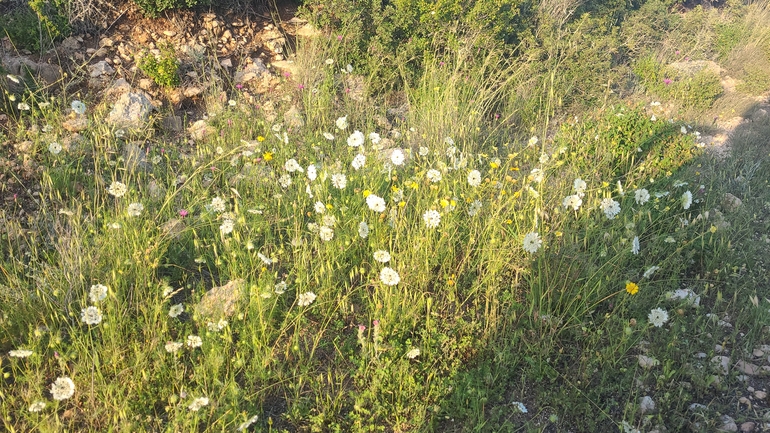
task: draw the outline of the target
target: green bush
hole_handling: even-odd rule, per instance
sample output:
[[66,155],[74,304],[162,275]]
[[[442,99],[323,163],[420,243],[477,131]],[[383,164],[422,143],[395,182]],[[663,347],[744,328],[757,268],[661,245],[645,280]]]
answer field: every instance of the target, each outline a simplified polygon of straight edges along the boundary
[[666,67],[659,61],[652,56],[646,56],[639,59],[634,65],[633,70],[639,81],[647,92],[665,100],[674,101],[686,108],[707,109],[711,107],[717,99],[722,95],[723,91],[719,74],[710,68],[706,67],[690,75],[681,72],[671,67]]
[[211,4],[210,0],[134,0],[137,5],[140,6],[144,13],[151,17],[157,17],[162,12],[166,10],[185,7],[190,8],[197,6],[205,6]]
[[70,29],[67,18],[59,13],[63,5],[62,1],[30,0],[27,5],[19,7],[7,15],[0,18],[0,30],[7,35],[13,44],[18,48],[37,52],[46,49],[48,45],[69,35]]
[[171,87],[179,85],[180,81],[178,70],[180,65],[175,52],[172,46],[167,45],[160,48],[161,52],[159,58],[145,50],[139,62],[139,69],[143,72],[157,84],[163,87]]

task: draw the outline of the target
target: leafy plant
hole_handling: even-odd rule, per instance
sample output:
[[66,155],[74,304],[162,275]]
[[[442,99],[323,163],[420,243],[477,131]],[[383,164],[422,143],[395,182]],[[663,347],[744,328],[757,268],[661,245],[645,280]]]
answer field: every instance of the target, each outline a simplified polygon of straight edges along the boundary
[[161,48],[159,57],[145,51],[139,63],[139,68],[158,85],[164,87],[170,87],[177,86],[180,82],[178,71],[180,64],[174,49],[171,45],[166,45]]
[[137,5],[140,6],[144,13],[151,17],[157,17],[162,12],[166,10],[184,7],[191,8],[197,6],[205,6],[210,4],[210,0],[134,0]]
[[66,37],[70,33],[70,29],[67,18],[60,14],[60,7],[59,2],[52,2],[45,0],[30,0],[27,5],[19,7],[6,16],[0,18],[0,28],[9,38],[17,48],[26,49],[34,52],[38,52],[48,47],[48,44]]

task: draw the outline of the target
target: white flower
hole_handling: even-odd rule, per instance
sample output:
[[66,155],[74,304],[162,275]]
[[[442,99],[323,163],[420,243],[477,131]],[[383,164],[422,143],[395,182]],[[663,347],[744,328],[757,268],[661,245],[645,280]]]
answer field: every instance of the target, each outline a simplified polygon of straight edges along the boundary
[[365,138],[363,133],[361,131],[355,130],[347,139],[347,145],[351,147],[357,147],[361,146],[364,142]]
[[384,267],[381,271],[379,276],[382,283],[389,286],[393,286],[399,284],[400,280],[400,277],[397,271],[389,267]]
[[442,177],[442,175],[440,171],[435,169],[431,169],[427,171],[426,176],[429,181],[433,183],[436,183],[441,181]]
[[582,198],[577,194],[568,196],[563,199],[563,206],[568,209],[571,208],[576,211],[579,209],[582,204]]
[[27,103],[21,102],[17,104],[17,108],[22,111],[28,111],[30,110],[30,106]]
[[639,236],[635,236],[633,239],[632,244],[632,252],[634,255],[638,255],[640,250]]
[[351,73],[353,72],[353,68],[351,64],[348,64],[345,69],[348,72],[346,73]]
[[542,244],[542,241],[537,232],[531,232],[526,234],[523,241],[523,246],[524,250],[530,253],[536,253],[540,248]]
[[305,307],[303,306],[308,306],[313,303],[317,296],[312,292],[307,292],[300,294],[298,298],[298,306]]
[[468,215],[472,217],[476,215],[481,210],[482,206],[482,202],[479,200],[474,200],[476,201],[472,202],[468,211]]
[[127,190],[127,186],[124,184],[118,181],[113,181],[109,187],[108,189],[108,193],[116,197],[121,197],[126,194]]
[[540,157],[539,158],[539,162],[542,164],[546,164],[549,160],[550,159],[549,155],[545,153],[541,153]]
[[544,175],[543,171],[541,169],[535,168],[536,169],[532,169],[529,175],[529,178],[533,181],[537,183],[538,183],[542,182]]
[[359,170],[365,166],[366,159],[365,155],[361,154],[357,154],[352,161],[352,166],[355,170]]
[[100,284],[90,286],[89,296],[90,300],[94,303],[98,303],[106,298],[108,291],[108,287],[104,285]]
[[16,349],[8,352],[9,357],[24,358],[28,357],[33,354],[33,352],[29,350],[23,349]]
[[323,225],[330,227],[334,227],[336,225],[337,221],[335,216],[330,214],[326,214],[322,218]]
[[219,228],[221,233],[224,235],[231,234],[234,229],[234,221],[231,219],[224,219],[222,223]]
[[71,378],[65,376],[57,378],[55,382],[51,386],[51,391],[53,399],[59,401],[67,399],[73,396],[75,391],[75,385]]
[[438,211],[431,209],[423,213],[423,219],[425,223],[427,228],[432,229],[438,227],[441,221],[441,217]]
[[583,180],[580,178],[576,178],[573,183],[573,189],[578,196],[582,197],[584,194],[587,188],[587,183]]
[[428,147],[421,146],[418,150],[418,154],[423,157],[428,155],[430,151]]
[[325,132],[322,134],[326,139],[331,141],[335,139],[334,135],[330,133],[326,132]]
[[604,213],[607,218],[611,220],[615,218],[620,212],[620,206],[618,202],[610,198],[606,198],[601,201],[600,206],[601,209]]
[[381,263],[386,263],[390,261],[391,257],[390,253],[388,251],[382,250],[378,250],[373,253],[374,260]]
[[226,204],[225,200],[219,197],[214,197],[211,201],[210,207],[214,212],[218,212],[219,213],[224,212],[226,208]]
[[393,165],[398,166],[403,165],[405,160],[405,156],[403,152],[400,148],[395,148],[392,152],[390,156],[390,160]]
[[188,409],[192,411],[197,411],[201,409],[203,407],[208,405],[210,400],[206,397],[199,397],[195,399],[188,405]]
[[332,228],[327,226],[321,226],[319,230],[319,234],[320,238],[324,241],[330,241],[334,236],[334,232]]
[[288,188],[292,183],[291,175],[285,174],[281,176],[280,177],[278,181],[281,187],[286,188]]
[[374,194],[371,194],[366,197],[366,202],[368,206],[372,211],[379,212],[384,212],[386,208],[386,203],[384,199]]
[[[258,415],[251,416],[252,417],[240,424],[236,431],[243,431],[247,429],[258,420]],[[327,59],[327,64],[332,64],[328,61],[332,59]]]
[[686,210],[689,209],[692,203],[692,195],[691,191],[687,190],[681,197],[682,208]]
[[50,153],[56,155],[60,153],[62,149],[62,146],[57,142],[52,142],[51,144],[50,142],[48,149]]
[[93,306],[89,306],[81,310],[81,320],[88,325],[95,325],[99,324],[102,320],[102,316],[101,311],[97,307]]
[[511,403],[513,404],[519,412],[524,413],[528,413],[528,411],[526,407],[522,402],[515,401]]
[[169,311],[168,315],[173,318],[175,318],[179,316],[184,310],[184,308],[183,304],[179,303],[172,306]]
[[287,160],[284,165],[285,170],[291,173],[292,172],[298,171],[300,172],[304,172],[303,168],[300,166],[296,160],[292,158],[292,159]]
[[681,125],[680,132],[683,134],[687,134],[687,130],[685,126],[683,125],[682,127]]
[[375,145],[379,144],[379,143],[381,140],[381,136],[376,132],[371,132],[368,137],[369,137],[370,141]]
[[[334,61],[332,58],[328,58],[325,60],[325,64],[327,65],[331,65],[335,62]],[[254,418],[256,421],[256,416]],[[245,428],[249,426],[244,427]],[[238,430],[243,430],[241,429],[240,429]]]
[[42,411],[46,406],[46,402],[42,401],[35,401],[29,406],[28,411],[34,413]]
[[307,167],[307,175],[308,179],[312,182],[313,181],[317,178],[317,170],[315,165],[313,164],[312,164]]
[[316,201],[314,205],[314,211],[319,214],[323,214],[326,210],[325,204],[320,201]]
[[650,278],[656,271],[660,269],[660,267],[658,266],[652,266],[645,271],[643,275],[643,278]]
[[675,243],[676,241],[673,237],[669,236],[664,239],[664,242],[669,243]]
[[539,140],[537,136],[533,136],[529,139],[528,144],[528,146],[533,146],[539,142]]
[[455,144],[454,140],[450,137],[446,136],[448,137],[445,137],[444,142],[446,144],[449,146],[454,146]]
[[286,291],[287,287],[287,283],[284,281],[280,281],[274,285],[274,292],[279,295],[284,293]]
[[11,74],[7,74],[6,77],[15,83],[18,84],[20,83],[20,81],[19,77]]
[[340,190],[345,188],[347,184],[347,179],[345,174],[339,173],[335,173],[337,174],[333,174],[331,180],[332,184],[335,188],[340,189]]
[[635,202],[639,205],[643,205],[647,202],[649,201],[650,197],[649,191],[643,188],[641,189],[637,189],[635,192]]
[[468,184],[473,187],[478,187],[481,183],[481,175],[479,171],[477,170],[474,170],[470,171],[467,177]]
[[656,327],[662,327],[669,319],[668,313],[664,310],[660,308],[652,309],[648,315],[649,322]]
[[345,117],[339,117],[336,121],[335,123],[337,128],[341,130],[345,130],[348,127],[347,116],[343,116]]
[[71,106],[72,110],[78,115],[81,115],[85,113],[86,109],[86,105],[80,101],[79,100],[76,100],[72,101]]
[[410,359],[414,359],[415,358],[421,354],[421,352],[419,348],[413,348],[406,353],[406,357]]
[[640,433],[640,431],[629,424],[626,420],[622,421],[623,433]]
[[202,346],[203,343],[201,337],[200,337],[196,335],[189,335],[186,340],[186,343],[188,347],[192,348],[196,348]]
[[176,342],[170,341],[165,344],[165,348],[166,352],[170,353],[174,353],[180,350],[183,346],[184,345],[180,342]]
[[358,233],[361,238],[367,238],[369,234],[369,229],[368,224],[364,221],[360,221],[358,229]]

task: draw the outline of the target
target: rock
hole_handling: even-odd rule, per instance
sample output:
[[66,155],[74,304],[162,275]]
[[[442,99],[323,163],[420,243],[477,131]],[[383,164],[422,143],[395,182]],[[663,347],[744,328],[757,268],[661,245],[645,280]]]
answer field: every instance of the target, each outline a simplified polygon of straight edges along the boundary
[[179,107],[186,100],[186,96],[184,95],[183,90],[178,88],[174,88],[168,92],[167,96],[169,101],[171,105]]
[[59,48],[68,51],[75,51],[79,49],[80,49],[80,42],[75,38],[71,36],[70,36],[61,41],[60,45],[59,43]]
[[750,400],[746,397],[740,397],[739,400],[739,404],[743,404],[749,406],[747,407],[751,408],[752,404]]
[[760,358],[764,356],[764,351],[758,348],[756,348],[752,351],[752,355],[755,357]]
[[129,92],[120,96],[116,102],[112,110],[107,117],[107,122],[115,126],[126,128],[139,128],[144,127],[154,107],[149,97],[143,92]]
[[686,77],[691,77],[701,71],[706,70],[720,76],[722,69],[716,62],[704,60],[698,60],[696,61],[691,61],[675,62],[668,65],[668,67],[676,71],[680,74]]
[[99,43],[99,46],[102,47],[111,47],[114,45],[114,41],[110,38],[106,37],[102,39],[101,39]]
[[719,418],[722,424],[716,431],[723,432],[737,432],[738,428],[733,418],[727,415],[724,415]]
[[183,122],[181,116],[169,116],[163,119],[162,124],[163,129],[169,132],[178,132],[183,130]]
[[221,61],[220,60],[220,65],[225,68],[231,68],[233,67],[232,60],[229,58],[227,58]]
[[322,35],[322,32],[310,24],[308,23],[296,29],[295,36],[299,38],[306,38],[308,39],[317,37]]
[[99,77],[103,75],[111,75],[116,71],[105,61],[103,60],[88,66],[89,71],[89,75],[93,78]]
[[148,78],[143,78],[139,80],[139,82],[138,87],[143,90],[148,91],[152,88],[154,84],[153,80],[152,80]]
[[289,77],[296,75],[298,67],[293,61],[283,60],[281,61],[276,61],[271,63],[271,66],[284,75],[287,73]]
[[269,72],[266,67],[260,59],[256,58],[247,66],[241,71],[237,72],[234,77],[234,82],[241,84],[246,83],[253,80],[263,76],[264,75],[269,75]]
[[89,121],[87,117],[83,116],[77,116],[79,117],[71,118],[62,123],[62,127],[66,130],[70,132],[80,132],[86,129],[89,125]]
[[657,359],[643,355],[638,355],[638,364],[643,368],[649,369],[660,364],[660,363]]
[[63,74],[61,67],[57,65],[42,63],[44,64],[39,64],[38,72],[38,76],[41,80],[47,84],[52,84],[60,80]]
[[716,367],[717,367],[722,374],[727,374],[729,369],[730,362],[730,358],[726,356],[715,356],[711,359],[711,363]]
[[183,95],[188,98],[193,98],[201,94],[203,90],[199,87],[194,86],[190,86],[190,87],[185,88],[183,92]]
[[723,201],[723,205],[728,212],[734,211],[741,207],[742,203],[742,200],[730,193],[725,193]]
[[767,392],[761,390],[757,390],[753,392],[754,396],[754,397],[758,399],[763,400],[767,398]]
[[750,363],[741,360],[735,363],[736,369],[745,374],[751,376],[757,375],[760,371],[760,367],[754,364]]
[[131,173],[135,172],[139,168],[146,171],[150,166],[147,161],[146,154],[143,147],[145,142],[131,142],[126,144],[123,150],[123,154],[126,170]]
[[292,128],[301,128],[304,124],[304,120],[300,112],[296,106],[292,106],[289,110],[284,113],[284,121],[287,127]]
[[177,218],[172,218],[161,226],[161,230],[164,234],[170,238],[177,239],[183,231],[185,227],[184,223],[181,219]]
[[755,423],[753,422],[745,422],[741,424],[740,429],[741,432],[750,432],[754,431],[755,427]]
[[216,133],[215,129],[211,126],[204,120],[198,120],[191,125],[188,129],[188,132],[193,140],[197,141],[201,141],[206,137]]
[[653,412],[655,409],[655,404],[653,399],[649,396],[645,396],[640,399],[640,405],[639,410],[641,414],[647,414]]
[[207,318],[216,320],[226,318],[232,316],[236,311],[238,302],[241,298],[244,285],[244,280],[232,280],[223,286],[215,287],[205,294],[196,308],[196,312],[202,316]]
[[165,36],[170,37],[174,37],[176,34],[176,32],[170,30],[166,30],[162,32]]

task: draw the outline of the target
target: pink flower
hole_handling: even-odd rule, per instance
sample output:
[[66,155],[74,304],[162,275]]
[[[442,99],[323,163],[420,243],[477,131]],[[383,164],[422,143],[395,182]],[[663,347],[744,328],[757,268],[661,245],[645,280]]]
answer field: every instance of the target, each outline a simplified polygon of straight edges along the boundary
[[362,324],[361,323],[358,327],[358,328],[360,332],[364,332],[366,330],[366,326]]
[[188,215],[188,211],[185,209],[180,209],[178,213],[179,213],[180,216],[185,217]]
[[673,81],[669,78],[664,78],[664,80],[663,81],[665,85],[670,85],[672,82]]

